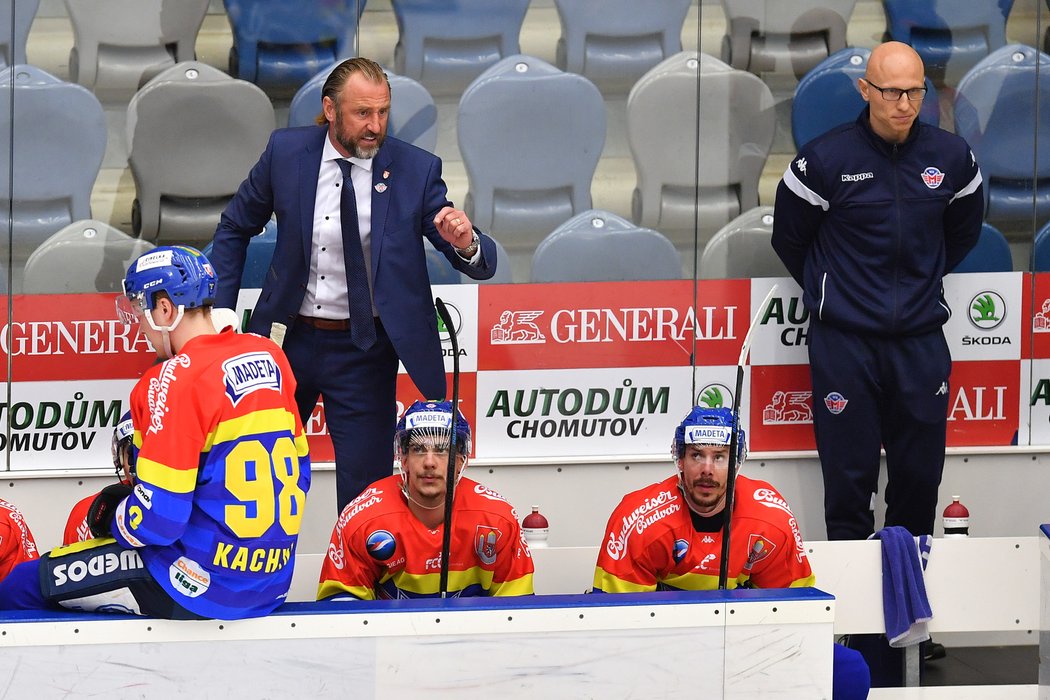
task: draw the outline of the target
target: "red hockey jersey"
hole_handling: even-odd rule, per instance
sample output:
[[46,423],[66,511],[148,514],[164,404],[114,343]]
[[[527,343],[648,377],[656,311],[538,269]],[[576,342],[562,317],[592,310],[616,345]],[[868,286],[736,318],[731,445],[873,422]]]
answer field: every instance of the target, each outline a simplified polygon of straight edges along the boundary
[[21,563],[39,558],[39,553],[32,535],[20,511],[12,504],[0,498],[0,580],[6,577],[15,566]]
[[[722,538],[722,532],[704,533],[695,530],[676,474],[663,481],[628,494],[615,509],[607,526],[606,540],[600,549],[593,584],[595,592],[631,592],[661,590],[700,590],[717,588]],[[735,488],[727,587],[782,588],[812,586],[815,582],[795,518],[781,495],[768,483],[738,475]]]
[[[374,482],[343,509],[334,529],[320,577],[318,600],[344,593],[363,600],[435,596],[439,594],[440,562],[443,525],[433,530],[427,528],[411,513],[401,489],[401,477],[395,475]],[[533,593],[533,561],[513,508],[496,492],[468,478],[461,478],[456,488],[453,509],[449,567],[448,592],[452,597],[529,595]]]

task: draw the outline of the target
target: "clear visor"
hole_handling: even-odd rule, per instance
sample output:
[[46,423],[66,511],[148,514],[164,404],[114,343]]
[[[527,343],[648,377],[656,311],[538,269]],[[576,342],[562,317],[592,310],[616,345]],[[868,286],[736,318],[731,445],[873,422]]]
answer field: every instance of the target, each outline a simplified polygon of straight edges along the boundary
[[141,320],[145,313],[145,301],[143,293],[134,293],[129,295],[121,295],[117,297],[115,302],[117,317],[120,322],[127,326],[135,326],[140,324]]

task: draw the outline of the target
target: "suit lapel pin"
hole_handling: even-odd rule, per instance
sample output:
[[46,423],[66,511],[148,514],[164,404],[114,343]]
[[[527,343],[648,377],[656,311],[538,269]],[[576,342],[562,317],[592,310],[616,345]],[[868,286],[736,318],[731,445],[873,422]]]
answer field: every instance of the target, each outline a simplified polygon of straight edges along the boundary
[[386,183],[377,183],[374,188],[380,194],[386,191],[387,187]]
[[390,174],[391,173],[387,170],[384,170],[383,173],[383,179],[385,179],[389,178]]

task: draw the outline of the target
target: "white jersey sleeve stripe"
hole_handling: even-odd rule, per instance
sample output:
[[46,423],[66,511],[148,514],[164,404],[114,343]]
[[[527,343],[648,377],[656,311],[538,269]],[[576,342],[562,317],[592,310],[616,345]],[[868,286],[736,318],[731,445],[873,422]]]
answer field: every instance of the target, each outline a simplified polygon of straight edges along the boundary
[[983,178],[979,168],[974,178],[964,188],[957,192],[953,198],[949,201],[949,205],[957,199],[974,193],[983,182]]
[[829,202],[807,187],[798,178],[789,166],[785,172],[783,178],[784,183],[790,191],[803,200],[812,205],[820,206],[824,212],[829,211]]

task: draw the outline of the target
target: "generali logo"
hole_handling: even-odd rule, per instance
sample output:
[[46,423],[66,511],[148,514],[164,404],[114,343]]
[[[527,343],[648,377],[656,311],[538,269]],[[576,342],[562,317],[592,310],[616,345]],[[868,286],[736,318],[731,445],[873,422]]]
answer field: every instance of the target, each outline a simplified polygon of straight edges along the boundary
[[649,307],[570,309],[560,309],[551,313],[549,323],[543,318],[543,329],[540,320],[546,312],[539,310],[504,310],[490,331],[490,342],[494,345],[537,344],[546,343],[548,339],[560,344],[576,343],[647,342],[675,341],[681,343],[692,342],[694,334],[697,340],[734,340],[735,306],[700,307],[699,314],[692,306],[683,310],[673,307]]
[[810,400],[812,395],[812,391],[775,391],[770,401],[763,410],[763,425],[804,424],[813,422],[813,415]]

